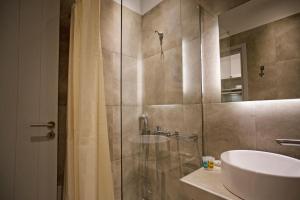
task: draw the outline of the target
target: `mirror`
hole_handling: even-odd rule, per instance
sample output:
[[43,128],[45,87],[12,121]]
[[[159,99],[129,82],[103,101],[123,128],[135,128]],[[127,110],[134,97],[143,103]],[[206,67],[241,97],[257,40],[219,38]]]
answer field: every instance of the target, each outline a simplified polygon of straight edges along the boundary
[[228,102],[258,100],[289,99],[296,98],[300,98],[300,0],[251,0],[243,4],[219,15],[220,50],[221,84],[221,96],[222,102]]

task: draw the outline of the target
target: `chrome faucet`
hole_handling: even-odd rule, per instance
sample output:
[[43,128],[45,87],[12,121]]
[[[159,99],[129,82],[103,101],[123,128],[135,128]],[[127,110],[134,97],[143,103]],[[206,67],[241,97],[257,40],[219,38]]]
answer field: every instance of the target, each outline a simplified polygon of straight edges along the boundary
[[139,130],[141,135],[145,135],[149,134],[148,127],[148,118],[146,114],[142,114],[139,118]]
[[300,147],[300,139],[276,139],[276,142],[281,145],[286,146],[293,146]]
[[173,135],[169,130],[164,130],[159,126],[157,126],[155,131],[154,132],[155,135],[160,135],[168,137],[174,136],[178,134],[176,131]]
[[164,135],[165,133],[161,128],[160,126],[156,126],[156,130],[154,132],[155,135]]

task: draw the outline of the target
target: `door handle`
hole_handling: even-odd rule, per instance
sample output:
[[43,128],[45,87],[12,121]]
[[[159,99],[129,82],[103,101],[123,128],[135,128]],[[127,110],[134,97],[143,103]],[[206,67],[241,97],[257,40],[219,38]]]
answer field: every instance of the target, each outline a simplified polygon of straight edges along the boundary
[[54,129],[55,127],[55,122],[51,121],[49,121],[49,122],[45,124],[41,123],[31,124],[30,127],[47,127],[49,129]]
[[[55,123],[54,121],[50,121],[47,123],[39,123],[31,124],[30,127],[45,127],[50,130],[46,136],[42,136],[42,137],[46,138],[45,137],[48,139],[54,139],[55,137],[55,132],[53,130],[55,127]],[[35,136],[37,137],[33,137],[36,138],[32,140],[39,140],[41,136]]]

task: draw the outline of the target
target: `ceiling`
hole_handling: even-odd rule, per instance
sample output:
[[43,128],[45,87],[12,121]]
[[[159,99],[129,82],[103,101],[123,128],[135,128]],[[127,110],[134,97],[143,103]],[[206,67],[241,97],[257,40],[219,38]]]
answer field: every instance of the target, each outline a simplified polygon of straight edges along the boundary
[[219,17],[220,35],[224,37],[226,35],[232,35],[249,30],[262,25],[267,24],[300,12],[300,0],[252,0],[221,14]]
[[249,1],[250,0],[198,0],[199,4],[207,11],[211,14],[214,15],[218,15],[228,10],[240,5]]
[[[123,5],[128,8],[141,15],[143,15],[154,7],[159,4],[162,0],[123,0]],[[116,2],[120,4],[121,0],[113,0]]]
[[[201,6],[212,14],[219,14],[225,11],[235,7],[248,1],[250,0],[197,0]],[[143,15],[164,0],[123,0],[123,5],[139,14]],[[121,0],[113,0],[116,2],[120,4]]]

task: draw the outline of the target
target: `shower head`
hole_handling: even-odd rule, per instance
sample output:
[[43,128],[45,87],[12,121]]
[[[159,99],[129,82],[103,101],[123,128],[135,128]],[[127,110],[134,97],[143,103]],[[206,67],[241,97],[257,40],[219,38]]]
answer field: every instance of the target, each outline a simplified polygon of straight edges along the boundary
[[158,34],[160,42],[161,55],[165,54],[163,52],[163,39],[164,35],[163,32],[158,32],[160,31],[155,30],[155,33]]
[[156,30],[155,29],[155,33],[158,34],[160,40],[164,39],[163,38],[164,34],[163,32],[160,32]]
[[155,33],[157,33],[159,35],[163,35],[163,33],[156,30],[155,29]]
[[163,32],[158,32],[160,31],[155,30],[155,33],[159,36],[160,44],[162,45],[164,34]]

